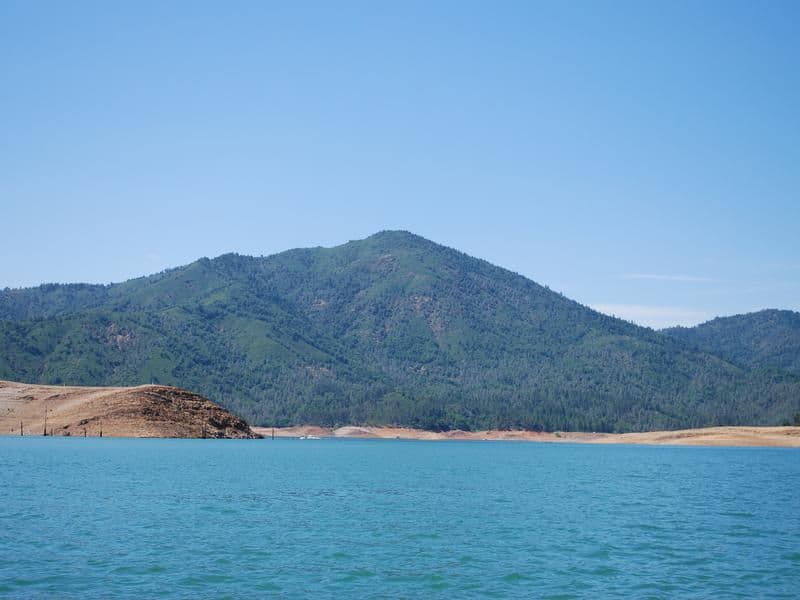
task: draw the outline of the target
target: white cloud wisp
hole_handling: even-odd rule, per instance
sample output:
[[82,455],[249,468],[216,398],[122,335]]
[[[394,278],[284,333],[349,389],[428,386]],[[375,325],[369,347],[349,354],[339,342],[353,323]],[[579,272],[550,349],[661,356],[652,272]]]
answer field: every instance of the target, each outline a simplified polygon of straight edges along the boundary
[[685,307],[640,305],[632,304],[595,304],[590,306],[593,310],[633,322],[637,324],[657,329],[674,326],[693,326],[713,318],[712,314],[707,311]]

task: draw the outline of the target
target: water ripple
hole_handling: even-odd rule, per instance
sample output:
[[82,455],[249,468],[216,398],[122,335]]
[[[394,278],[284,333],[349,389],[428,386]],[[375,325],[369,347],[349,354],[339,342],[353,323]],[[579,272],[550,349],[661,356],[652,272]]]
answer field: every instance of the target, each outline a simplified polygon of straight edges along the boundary
[[0,594],[10,598],[295,597],[583,598],[588,597],[795,597],[800,585],[800,520],[796,492],[800,487],[800,458],[794,449],[661,448],[321,440],[312,445],[294,441],[0,439]]

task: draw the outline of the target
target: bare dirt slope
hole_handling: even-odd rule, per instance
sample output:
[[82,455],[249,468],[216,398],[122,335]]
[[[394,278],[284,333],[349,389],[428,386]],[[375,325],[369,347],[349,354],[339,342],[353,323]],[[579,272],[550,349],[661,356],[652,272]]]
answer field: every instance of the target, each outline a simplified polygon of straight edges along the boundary
[[135,387],[78,387],[34,385],[0,380],[0,435],[19,435],[21,422],[25,435],[43,435],[46,415],[48,435],[63,436],[100,436],[121,437],[219,438],[251,438],[258,437],[243,420],[233,415],[208,399],[183,389],[157,385],[146,385]]
[[357,438],[436,440],[496,440],[565,443],[673,445],[730,446],[767,446],[800,447],[800,427],[715,427],[698,429],[621,434],[577,432],[542,432],[514,430],[510,431],[491,430],[470,432],[457,430],[438,432],[396,427],[369,427],[347,426],[336,429],[313,426],[300,426],[284,428],[253,428],[268,437],[274,433],[275,437],[334,437]]

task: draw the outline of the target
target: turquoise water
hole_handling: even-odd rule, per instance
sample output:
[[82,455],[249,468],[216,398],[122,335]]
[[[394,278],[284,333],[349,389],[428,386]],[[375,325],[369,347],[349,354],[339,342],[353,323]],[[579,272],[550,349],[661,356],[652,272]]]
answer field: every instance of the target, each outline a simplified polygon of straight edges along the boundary
[[132,440],[67,438],[0,438],[0,596],[77,598],[198,597],[555,597],[797,597],[800,593],[800,451],[790,449],[698,448],[568,445],[497,442],[420,442],[341,440]]

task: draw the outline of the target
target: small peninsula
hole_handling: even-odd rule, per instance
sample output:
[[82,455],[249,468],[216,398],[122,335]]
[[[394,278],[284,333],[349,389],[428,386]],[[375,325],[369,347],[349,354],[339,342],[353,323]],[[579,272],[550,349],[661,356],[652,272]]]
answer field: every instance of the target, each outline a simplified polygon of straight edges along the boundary
[[245,421],[204,397],[181,388],[159,385],[145,385],[133,387],[90,387],[38,385],[0,380],[0,435],[44,435],[59,436],[95,436],[151,438],[230,438],[249,439],[258,438]]

